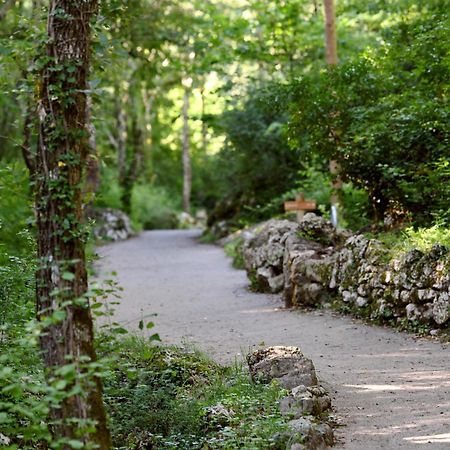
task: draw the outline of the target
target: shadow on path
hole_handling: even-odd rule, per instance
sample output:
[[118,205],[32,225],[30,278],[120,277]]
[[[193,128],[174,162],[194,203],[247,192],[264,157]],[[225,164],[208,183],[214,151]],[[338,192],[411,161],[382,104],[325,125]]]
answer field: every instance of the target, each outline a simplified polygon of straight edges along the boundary
[[336,432],[340,442],[336,447],[355,450],[404,449],[450,449],[450,350],[439,343],[416,339],[406,334],[362,324],[349,318],[334,317],[331,313],[320,311],[309,313],[284,310],[278,296],[250,293],[246,288],[248,282],[243,271],[234,270],[220,248],[197,243],[198,231],[146,231],[136,238],[100,248],[99,253],[102,257],[100,269],[102,275],[117,270],[119,283],[124,289],[122,301],[116,311],[116,319],[131,329],[136,329],[142,317],[155,313],[155,328],[165,343],[178,344],[185,342],[192,343],[222,363],[230,363],[255,347],[273,345],[298,345],[305,354],[313,360],[320,378],[334,396],[333,404],[347,425]]

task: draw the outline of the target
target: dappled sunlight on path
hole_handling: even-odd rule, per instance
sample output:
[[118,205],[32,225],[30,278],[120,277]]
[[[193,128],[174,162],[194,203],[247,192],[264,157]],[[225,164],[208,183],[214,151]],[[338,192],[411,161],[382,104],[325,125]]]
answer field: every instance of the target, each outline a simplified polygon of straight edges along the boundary
[[147,232],[132,240],[99,248],[103,259],[100,271],[106,273],[116,269],[119,283],[124,287],[123,299],[116,312],[116,319],[127,327],[137,331],[140,319],[154,314],[155,329],[166,343],[196,345],[221,362],[230,363],[255,347],[270,345],[296,345],[314,361],[320,378],[332,393],[334,405],[346,424],[336,432],[339,439],[337,448],[357,450],[389,450],[422,448],[441,450],[450,449],[450,350],[437,342],[417,340],[410,336],[387,329],[365,325],[348,318],[336,317],[326,311],[307,313],[284,310],[278,296],[251,293],[246,288],[248,283],[244,272],[232,269],[221,248],[196,243],[197,231],[157,231]]

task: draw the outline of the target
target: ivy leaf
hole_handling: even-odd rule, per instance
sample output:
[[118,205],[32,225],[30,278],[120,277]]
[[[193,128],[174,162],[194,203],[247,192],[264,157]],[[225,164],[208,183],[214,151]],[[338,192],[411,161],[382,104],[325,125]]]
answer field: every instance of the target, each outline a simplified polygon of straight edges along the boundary
[[75,278],[75,274],[71,272],[63,272],[62,276],[62,280],[63,279],[67,281],[73,281]]

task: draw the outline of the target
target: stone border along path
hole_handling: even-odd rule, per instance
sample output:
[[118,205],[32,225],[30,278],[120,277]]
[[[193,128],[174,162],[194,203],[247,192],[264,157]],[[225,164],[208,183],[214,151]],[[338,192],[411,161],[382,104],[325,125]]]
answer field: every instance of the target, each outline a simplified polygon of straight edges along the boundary
[[405,449],[450,449],[450,348],[437,342],[419,339],[393,330],[366,325],[346,317],[337,317],[327,311],[306,312],[283,310],[279,296],[252,293],[247,290],[248,282],[244,271],[238,271],[232,268],[222,249],[212,245],[198,244],[199,231],[188,230],[172,231],[150,231],[130,240],[101,247],[100,276],[106,278],[110,272],[117,271],[119,284],[124,288],[121,304],[116,308],[116,319],[125,326],[138,331],[139,320],[156,312],[157,317],[151,317],[156,326],[151,332],[158,331],[164,343],[179,344],[183,342],[192,343],[222,363],[232,363],[250,350],[262,346],[277,345],[298,346],[315,364],[319,378],[331,393],[333,406],[346,425],[336,431],[338,442],[335,448],[354,450]]

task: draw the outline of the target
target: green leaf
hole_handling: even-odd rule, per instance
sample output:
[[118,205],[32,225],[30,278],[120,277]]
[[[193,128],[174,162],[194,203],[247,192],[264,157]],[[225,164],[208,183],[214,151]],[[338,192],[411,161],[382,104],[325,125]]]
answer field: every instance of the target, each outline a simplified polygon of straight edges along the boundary
[[84,447],[84,443],[82,441],[74,440],[70,440],[66,442],[74,449],[82,449]]
[[122,327],[117,327],[119,328],[113,328],[113,333],[118,334],[128,334],[128,330],[127,330]]
[[63,272],[62,276],[62,280],[63,279],[67,281],[73,281],[75,278],[75,274],[71,272]]
[[154,334],[149,337],[149,341],[153,342],[154,341],[161,342],[161,338],[160,338],[159,334],[156,333]]

